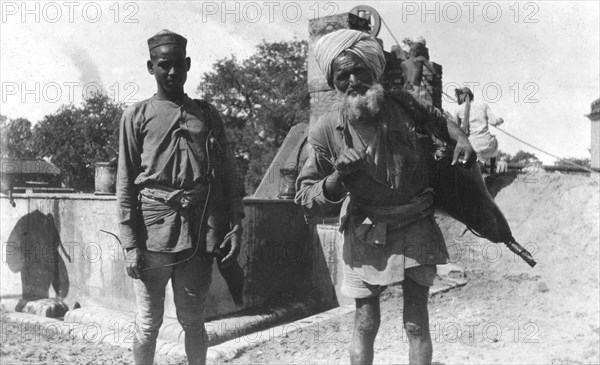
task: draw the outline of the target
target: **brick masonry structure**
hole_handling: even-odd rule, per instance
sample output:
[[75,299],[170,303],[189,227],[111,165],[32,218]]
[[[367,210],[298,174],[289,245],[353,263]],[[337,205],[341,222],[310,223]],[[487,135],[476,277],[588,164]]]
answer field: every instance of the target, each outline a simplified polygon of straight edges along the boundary
[[591,121],[591,167],[595,169],[600,169],[600,99],[596,99],[591,105],[591,112],[587,116]]

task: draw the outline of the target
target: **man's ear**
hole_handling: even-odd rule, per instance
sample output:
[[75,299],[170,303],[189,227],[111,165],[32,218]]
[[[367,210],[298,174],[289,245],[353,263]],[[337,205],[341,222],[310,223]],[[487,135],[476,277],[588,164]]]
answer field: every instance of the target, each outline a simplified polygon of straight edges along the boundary
[[187,72],[188,70],[189,72],[191,65],[191,59],[190,57],[186,57]]
[[153,65],[153,61],[152,60],[148,60],[147,63],[147,69],[149,73],[149,74],[154,75]]

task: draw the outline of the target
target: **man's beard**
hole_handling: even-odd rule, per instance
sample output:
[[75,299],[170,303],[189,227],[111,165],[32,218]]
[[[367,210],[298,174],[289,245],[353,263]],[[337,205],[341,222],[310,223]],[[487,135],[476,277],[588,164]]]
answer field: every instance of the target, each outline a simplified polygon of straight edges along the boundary
[[344,115],[351,121],[363,121],[367,122],[376,116],[380,111],[383,104],[384,96],[385,92],[383,87],[380,83],[374,82],[369,88],[364,95],[359,94],[351,95],[347,92],[342,95],[341,107]]

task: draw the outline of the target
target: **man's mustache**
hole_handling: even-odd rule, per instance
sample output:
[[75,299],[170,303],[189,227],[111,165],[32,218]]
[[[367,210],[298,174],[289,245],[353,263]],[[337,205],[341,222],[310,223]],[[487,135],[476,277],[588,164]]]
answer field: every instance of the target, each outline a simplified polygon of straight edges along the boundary
[[[369,88],[363,93],[359,93],[356,95],[351,95],[352,90],[346,90],[342,98],[342,108],[347,117],[353,120],[359,119],[368,116],[366,115],[374,116],[380,112],[383,100],[384,90],[380,83],[375,82],[371,85],[364,85]],[[356,87],[352,89],[356,90]]]
[[359,92],[362,90],[368,91],[373,85],[374,84],[367,84],[361,81],[359,81],[353,86],[351,86],[349,85],[345,93],[347,97],[351,93],[355,92]]

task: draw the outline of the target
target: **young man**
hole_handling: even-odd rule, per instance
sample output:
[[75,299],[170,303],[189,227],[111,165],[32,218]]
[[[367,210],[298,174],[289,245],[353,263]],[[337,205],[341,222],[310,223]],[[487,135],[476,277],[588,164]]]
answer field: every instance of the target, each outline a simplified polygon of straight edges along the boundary
[[168,30],[164,30],[147,40],[151,59],[147,61],[147,70],[156,80],[157,92],[150,98],[131,106],[125,111],[121,120],[117,190],[120,219],[120,238],[126,253],[126,267],[128,275],[132,277],[137,303],[136,324],[138,328],[133,346],[134,363],[147,365],[153,363],[156,341],[163,316],[166,283],[171,280],[178,319],[185,332],[185,349],[190,364],[205,364],[208,339],[204,327],[205,305],[211,280],[213,258],[208,254],[221,250],[222,266],[232,265],[237,259],[241,242],[241,220],[244,214],[242,199],[244,194],[243,181],[236,173],[234,160],[226,139],[222,120],[214,107],[205,102],[191,99],[183,92],[191,61],[186,55],[187,39]]
[[[488,125],[497,126],[503,124],[504,120],[501,118],[496,118],[491,109],[486,103],[474,101],[474,96],[472,92],[469,88],[465,87],[461,89],[455,89],[455,93],[459,106],[455,109],[454,117],[457,122],[463,129],[468,136],[470,142],[476,151],[479,163],[484,166],[487,160],[490,160],[490,175],[495,175],[496,171],[496,159],[498,155],[498,142],[495,136],[490,133]],[[470,100],[469,111],[469,120],[465,122],[465,118],[467,107],[467,96]]]
[[[433,217],[433,192],[423,185],[424,157],[416,138],[414,120],[401,105],[385,94],[378,80],[383,73],[385,62],[383,51],[377,41],[366,33],[352,30],[339,30],[322,37],[315,45],[315,58],[329,84],[338,91],[341,99],[339,110],[323,116],[309,131],[310,155],[299,176],[296,200],[310,216],[322,216],[342,204],[341,230],[344,234],[343,258],[344,262],[344,275],[342,293],[355,299],[356,307],[354,333],[350,350],[351,364],[369,364],[373,362],[373,346],[380,322],[380,308],[379,297],[388,285],[402,281],[404,301],[403,321],[409,340],[409,360],[411,364],[427,364],[431,362],[432,352],[427,305],[429,289],[436,274],[436,265],[445,263],[448,256],[443,237]],[[469,160],[472,150],[464,133],[453,123],[448,123],[450,135],[456,142],[454,164],[462,152],[465,160]]]

